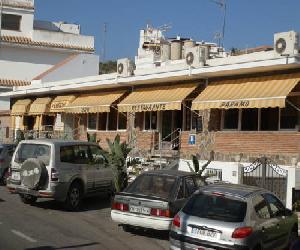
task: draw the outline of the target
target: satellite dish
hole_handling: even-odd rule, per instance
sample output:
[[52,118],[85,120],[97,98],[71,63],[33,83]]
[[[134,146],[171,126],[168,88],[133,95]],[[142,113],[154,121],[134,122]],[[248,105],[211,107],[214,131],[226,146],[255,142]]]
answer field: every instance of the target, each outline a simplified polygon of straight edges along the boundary
[[277,53],[282,54],[286,49],[287,44],[285,39],[281,38],[280,38],[276,41],[275,45],[275,49]]

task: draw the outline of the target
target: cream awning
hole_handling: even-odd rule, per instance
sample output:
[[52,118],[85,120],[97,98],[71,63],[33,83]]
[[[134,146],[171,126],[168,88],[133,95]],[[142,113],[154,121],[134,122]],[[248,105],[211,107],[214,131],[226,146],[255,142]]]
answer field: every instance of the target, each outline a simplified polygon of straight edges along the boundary
[[285,74],[283,75],[277,75],[261,77],[246,78],[242,79],[218,81],[208,85],[202,93],[193,101],[192,110],[199,110],[217,108],[221,109],[242,108],[259,108],[278,107],[282,108],[285,107],[285,102],[286,96],[290,93],[300,80],[300,74]]
[[52,102],[50,108],[50,112],[55,113],[59,113],[64,112],[64,108],[75,100],[76,97],[73,95],[70,95],[66,96],[57,96]]
[[32,102],[32,100],[28,99],[22,99],[24,100],[19,100],[14,103],[12,107],[11,115],[14,116],[21,116],[27,114],[29,110],[30,105]]
[[38,98],[31,104],[30,109],[28,113],[30,115],[37,115],[46,114],[50,112],[50,104],[52,100],[52,98],[48,97],[44,97],[46,98]]
[[114,92],[105,92],[97,94],[88,94],[82,95],[78,97],[71,103],[67,105],[63,110],[67,113],[91,113],[106,112],[110,112],[110,106],[122,96],[125,92],[126,91],[116,91]]
[[119,112],[139,112],[148,111],[171,110],[181,110],[181,105],[183,100],[194,90],[195,90],[198,84],[180,84],[182,85],[154,87],[139,89],[135,90],[128,96],[122,101],[118,104],[118,108]]

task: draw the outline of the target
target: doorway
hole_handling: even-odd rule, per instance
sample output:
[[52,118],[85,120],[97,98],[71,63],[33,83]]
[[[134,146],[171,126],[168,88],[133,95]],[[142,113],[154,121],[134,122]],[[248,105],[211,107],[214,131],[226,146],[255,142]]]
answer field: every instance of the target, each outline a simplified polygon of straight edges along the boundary
[[36,117],[34,116],[24,116],[23,120],[24,126],[24,130],[29,130],[29,131],[34,129],[34,126]]

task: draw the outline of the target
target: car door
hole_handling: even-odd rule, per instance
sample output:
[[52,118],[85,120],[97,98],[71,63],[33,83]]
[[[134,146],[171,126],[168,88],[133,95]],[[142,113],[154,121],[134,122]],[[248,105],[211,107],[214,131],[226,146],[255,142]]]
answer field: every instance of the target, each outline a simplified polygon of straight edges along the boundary
[[277,197],[270,193],[266,193],[262,195],[268,204],[270,209],[271,217],[276,223],[276,228],[275,232],[276,236],[276,246],[279,247],[284,248],[286,243],[288,239],[291,228],[290,229],[291,225],[287,222],[287,218],[285,217],[285,213],[286,209],[284,205],[282,203]]
[[269,206],[267,202],[261,194],[254,196],[252,201],[253,203],[253,207],[257,217],[257,219],[253,221],[257,222],[256,223],[256,230],[260,231],[261,233],[261,239],[260,239],[263,245],[263,249],[272,249],[276,246],[277,228],[276,229],[277,220],[273,218],[271,218],[271,215]]
[[95,188],[95,179],[96,167],[92,164],[90,164],[89,151],[89,146],[87,145],[75,145],[77,146],[73,146],[74,150],[74,156],[75,154],[74,163],[78,166],[79,166],[80,171],[80,175],[81,175],[85,182],[87,192],[93,192]]
[[111,187],[113,177],[111,167],[105,164],[105,160],[101,152],[101,148],[95,145],[90,145],[89,148],[90,160],[91,158],[90,163],[93,167],[95,170],[95,176],[94,174],[95,182],[95,189],[99,191],[104,190]]

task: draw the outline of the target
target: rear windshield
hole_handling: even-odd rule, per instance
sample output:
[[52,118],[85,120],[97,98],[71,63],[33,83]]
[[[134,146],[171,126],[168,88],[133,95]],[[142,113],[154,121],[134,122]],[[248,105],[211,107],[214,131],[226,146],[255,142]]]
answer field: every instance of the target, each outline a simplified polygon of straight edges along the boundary
[[200,193],[193,196],[187,203],[184,207],[183,212],[189,215],[209,219],[227,222],[240,222],[244,221],[247,206],[246,202],[236,200],[221,196],[202,194],[204,193]]
[[21,144],[16,153],[15,160],[15,162],[19,163],[23,163],[26,160],[30,158],[40,159],[41,160],[47,165],[49,165],[50,159],[50,146],[46,145],[38,144]]
[[135,179],[135,181],[124,191],[130,193],[146,195],[160,197],[166,199],[170,198],[173,192],[174,188],[176,184],[176,178],[171,176],[167,176],[151,175],[144,174]]

